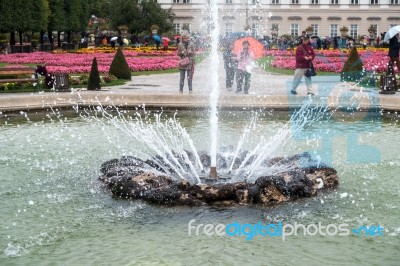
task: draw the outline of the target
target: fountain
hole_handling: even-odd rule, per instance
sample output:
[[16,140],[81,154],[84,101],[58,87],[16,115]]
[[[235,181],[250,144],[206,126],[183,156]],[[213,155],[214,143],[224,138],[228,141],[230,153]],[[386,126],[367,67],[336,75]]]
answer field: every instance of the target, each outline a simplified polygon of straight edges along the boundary
[[[223,152],[218,152],[218,112],[217,108],[220,91],[218,75],[219,55],[218,51],[220,30],[218,20],[218,9],[216,1],[210,1],[210,15],[212,23],[211,38],[211,80],[212,88],[209,99],[210,107],[209,119],[210,129],[210,154],[199,154],[185,130],[173,119],[162,124],[160,115],[156,116],[156,125],[146,124],[139,116],[137,121],[128,121],[120,112],[117,119],[103,109],[102,113],[113,122],[115,126],[147,146],[155,155],[143,154],[146,159],[124,156],[120,159],[114,159],[104,163],[101,167],[102,176],[99,178],[106,183],[114,195],[127,198],[142,199],[161,204],[169,204],[198,205],[217,202],[256,203],[280,202],[316,195],[318,190],[332,188],[338,186],[338,179],[335,170],[314,159],[307,153],[285,158],[273,158],[274,152],[290,138],[290,126],[293,134],[302,130],[304,126],[318,120],[326,114],[326,108],[310,108],[310,99],[275,136],[268,140],[261,139],[256,148],[252,151],[242,150],[252,126],[246,128],[239,142],[238,146],[234,149],[227,149]],[[204,168],[208,168],[208,176],[204,176]],[[188,144],[189,150],[186,150],[184,143]],[[253,119],[251,125],[257,120]]]
[[311,100],[307,100],[303,107],[293,114],[289,122],[269,138],[260,137],[254,150],[244,150],[248,145],[249,136],[253,135],[258,116],[253,116],[249,124],[244,128],[243,133],[236,147],[223,147],[213,156],[206,153],[197,151],[192,139],[186,131],[177,121],[175,116],[163,122],[162,113],[155,114],[153,119],[138,112],[132,117],[126,116],[121,112],[114,114],[100,107],[95,111],[99,114],[87,116],[91,123],[104,123],[109,124],[143,145],[141,149],[136,151],[139,156],[125,156],[105,162],[101,167],[101,179],[115,196],[134,199],[142,199],[159,204],[178,205],[196,205],[220,203],[229,204],[273,203],[287,201],[316,195],[319,190],[333,188],[338,185],[338,178],[335,170],[316,159],[309,152],[285,157],[274,157],[275,153],[291,139],[290,134],[295,135],[314,123],[323,119],[327,119],[328,112],[326,107],[311,107]]

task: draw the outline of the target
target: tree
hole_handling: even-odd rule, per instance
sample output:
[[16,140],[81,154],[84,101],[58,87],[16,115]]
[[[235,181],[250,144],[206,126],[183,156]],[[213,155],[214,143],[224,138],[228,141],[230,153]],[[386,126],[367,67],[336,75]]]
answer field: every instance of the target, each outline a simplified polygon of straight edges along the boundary
[[32,14],[33,22],[31,30],[34,32],[40,31],[40,43],[43,43],[43,36],[48,27],[50,14],[50,9],[49,4],[47,0],[38,0],[33,2],[34,9],[33,7]]
[[362,61],[359,55],[356,47],[353,47],[348,58],[345,63],[342,70],[341,76],[341,80],[344,81],[357,81],[361,80],[364,76],[365,75],[364,68]]
[[116,53],[112,62],[109,70],[109,74],[121,79],[125,79],[130,80],[131,78],[131,71],[123,54],[122,49],[123,48],[119,47]]
[[65,9],[66,21],[65,30],[67,34],[67,42],[70,43],[72,42],[71,36],[72,32],[78,32],[82,30],[81,26],[80,17],[80,10],[79,1],[77,0],[64,0],[65,5]]
[[174,15],[170,9],[168,10],[162,9],[160,5],[158,4],[156,0],[144,0],[140,2],[141,6],[140,13],[143,19],[143,25],[145,29],[149,29],[154,24],[159,26],[161,31],[165,32],[172,29],[172,24]]
[[90,74],[89,76],[87,89],[90,90],[100,90],[101,88],[101,82],[100,75],[98,69],[97,61],[96,57],[94,57],[92,63]]
[[12,0],[4,0],[0,1],[0,15],[1,13],[0,20],[0,33],[11,32],[14,28],[13,22],[14,20],[14,14]]
[[[113,0],[113,4],[111,8],[110,13],[111,24],[114,29],[118,29],[118,26],[125,25],[130,25],[132,21],[139,22],[139,18],[140,18],[139,14],[138,3],[136,0],[128,0],[130,1],[122,0]],[[143,23],[138,23],[138,28]]]
[[61,45],[60,37],[60,33],[66,29],[66,17],[64,4],[64,0],[50,0],[49,3],[50,14],[49,18],[48,29],[48,35],[51,43],[53,43],[52,32],[57,30],[58,34],[58,47],[62,46]]
[[165,32],[172,29],[173,14],[172,14],[171,10],[162,9],[160,5],[154,0],[144,0],[140,1],[136,0],[113,0],[110,9],[110,16],[111,24],[115,30],[122,25],[128,25],[130,32],[137,34],[144,31],[149,31],[150,27],[155,24],[159,26],[161,31]]

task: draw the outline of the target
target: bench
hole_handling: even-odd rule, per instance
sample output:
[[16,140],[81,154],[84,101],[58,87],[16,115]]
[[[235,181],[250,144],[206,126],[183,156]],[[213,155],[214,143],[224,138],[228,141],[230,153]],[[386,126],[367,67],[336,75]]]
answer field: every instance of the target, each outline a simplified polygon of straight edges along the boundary
[[[36,69],[33,67],[26,67],[12,68],[2,67],[4,68],[0,68],[0,83],[24,83],[29,82],[31,83],[38,82],[38,77],[36,73]],[[25,77],[30,74],[30,77]],[[32,75],[34,75],[34,78],[32,78]],[[1,78],[4,77],[6,78]]]

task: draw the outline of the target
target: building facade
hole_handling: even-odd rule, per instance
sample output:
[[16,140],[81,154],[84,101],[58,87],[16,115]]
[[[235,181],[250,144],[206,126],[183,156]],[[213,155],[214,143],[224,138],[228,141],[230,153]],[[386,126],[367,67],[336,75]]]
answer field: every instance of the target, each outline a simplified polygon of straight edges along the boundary
[[[242,32],[246,30],[250,31],[252,35],[257,37],[288,34],[297,37],[306,28],[311,27],[313,35],[334,37],[340,35],[340,28],[347,27],[349,36],[355,38],[366,35],[374,37],[386,31],[391,27],[400,24],[400,0],[215,0],[218,8],[218,22],[221,35],[226,35],[232,32]],[[175,15],[174,28],[176,34],[180,34],[184,28],[188,28],[191,33],[208,34],[212,26],[210,8],[210,0],[157,0],[162,8],[171,8]]]

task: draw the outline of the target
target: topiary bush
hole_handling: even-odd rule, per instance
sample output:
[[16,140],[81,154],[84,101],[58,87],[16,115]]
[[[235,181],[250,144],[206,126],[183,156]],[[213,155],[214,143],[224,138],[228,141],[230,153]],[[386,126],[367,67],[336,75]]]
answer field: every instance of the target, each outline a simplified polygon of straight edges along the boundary
[[92,63],[91,69],[88,81],[87,89],[90,90],[100,90],[101,88],[101,82],[97,64],[97,60],[96,57],[94,57]]
[[114,76],[120,79],[125,79],[130,80],[131,78],[131,71],[126,60],[121,47],[119,47],[116,53],[112,62],[109,70],[109,74]]
[[348,58],[345,63],[342,70],[341,75],[341,80],[344,81],[353,81],[357,82],[363,78],[365,74],[365,72],[363,64],[356,47],[353,47]]

